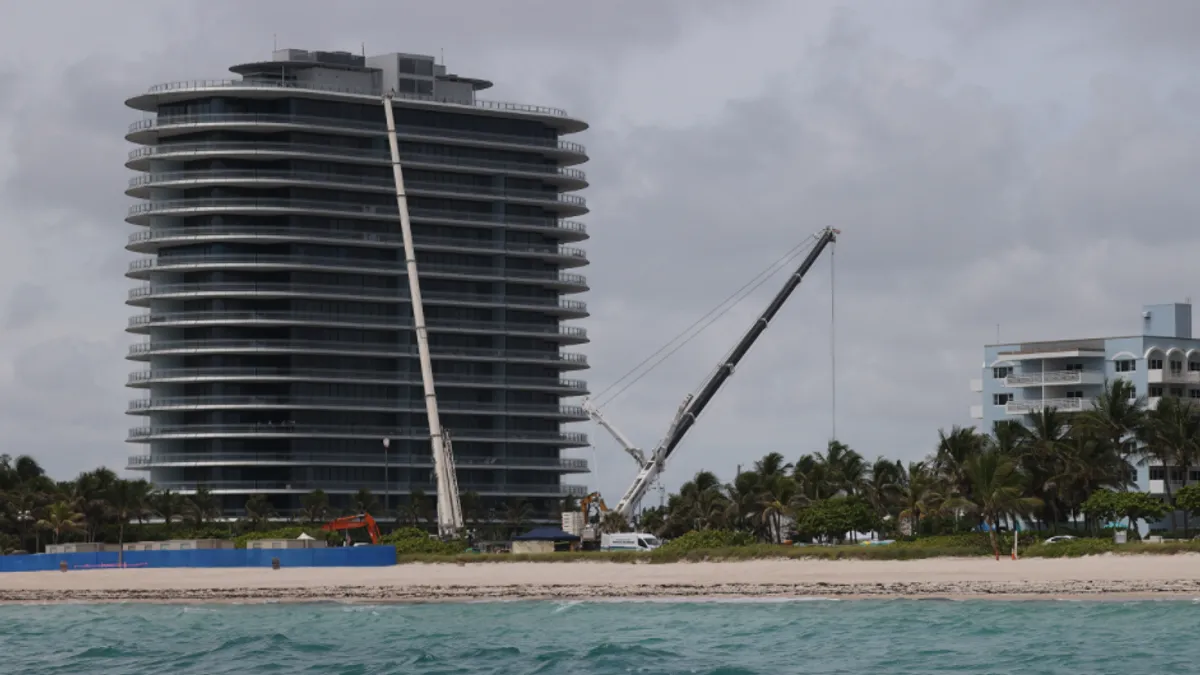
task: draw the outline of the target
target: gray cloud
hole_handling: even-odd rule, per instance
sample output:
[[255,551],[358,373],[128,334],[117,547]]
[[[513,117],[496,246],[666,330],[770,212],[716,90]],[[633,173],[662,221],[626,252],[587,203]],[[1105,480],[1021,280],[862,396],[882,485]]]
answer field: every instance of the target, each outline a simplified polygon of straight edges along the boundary
[[[592,383],[600,390],[805,236],[828,224],[844,230],[836,251],[837,434],[864,453],[913,459],[930,451],[938,427],[964,422],[984,341],[1033,339],[1132,331],[1142,302],[1180,300],[1194,293],[1189,281],[1200,246],[1194,227],[1199,91],[1164,46],[1186,51],[1194,12],[1185,4],[1156,3],[1154,12],[1129,4],[1004,3],[917,3],[898,20],[865,4],[669,2],[364,3],[308,21],[324,4],[304,1],[288,3],[174,3],[134,12],[79,4],[83,27],[51,31],[58,12],[27,4],[0,31],[0,71],[17,74],[3,89],[21,93],[0,106],[0,125],[11,151],[0,162],[0,283],[32,304],[1,308],[27,322],[0,345],[0,426],[11,451],[32,451],[62,476],[99,463],[123,465],[127,371],[125,281],[125,127],[139,117],[122,100],[158,81],[224,76],[230,63],[268,57],[273,32],[281,46],[433,52],[444,46],[451,70],[496,81],[495,97],[566,107],[593,125],[581,139],[592,151],[589,230]],[[701,467],[730,473],[772,449],[794,457],[822,446],[831,433],[830,263],[823,259],[718,398],[668,469],[665,483],[673,488]],[[658,439],[679,401],[729,348],[775,289],[777,278],[611,404],[612,419],[646,446]],[[602,431],[588,428],[596,441],[600,489],[622,491],[634,468]],[[46,64],[21,62],[43,32],[53,44]]]

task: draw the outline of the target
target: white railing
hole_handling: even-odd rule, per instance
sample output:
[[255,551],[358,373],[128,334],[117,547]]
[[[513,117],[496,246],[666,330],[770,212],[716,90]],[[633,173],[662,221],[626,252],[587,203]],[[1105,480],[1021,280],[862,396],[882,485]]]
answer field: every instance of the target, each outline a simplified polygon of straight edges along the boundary
[[1008,375],[1005,379],[1005,386],[1018,386],[1060,384],[1077,384],[1083,382],[1084,371],[1076,370],[1067,370],[1063,371],[1051,371],[1040,373]]
[[1087,399],[1076,397],[1070,398],[1061,398],[1018,400],[1008,402],[1005,406],[1006,414],[1026,414],[1039,412],[1045,409],[1052,408],[1062,412],[1078,412],[1083,410]]

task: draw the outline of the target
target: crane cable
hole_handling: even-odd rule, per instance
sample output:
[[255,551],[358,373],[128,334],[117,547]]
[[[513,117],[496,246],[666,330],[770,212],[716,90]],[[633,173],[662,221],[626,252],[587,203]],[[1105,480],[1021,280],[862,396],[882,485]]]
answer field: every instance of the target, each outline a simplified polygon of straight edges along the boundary
[[830,245],[830,355],[831,377],[831,440],[837,440],[836,424],[837,420],[836,405],[836,325],[835,320],[836,316],[835,263],[836,239]]
[[[775,275],[789,262],[815,245],[817,239],[816,235],[812,235],[795,246],[781,257],[766,267],[748,282],[698,319],[658,350],[642,361],[595,396],[598,407],[609,404],[660,365],[667,359],[713,324],[736,306],[750,294]],[[635,373],[642,367],[669,348],[670,349],[635,378],[607,397],[603,402],[598,401],[608,392]],[[699,325],[699,329],[671,349],[670,346]]]

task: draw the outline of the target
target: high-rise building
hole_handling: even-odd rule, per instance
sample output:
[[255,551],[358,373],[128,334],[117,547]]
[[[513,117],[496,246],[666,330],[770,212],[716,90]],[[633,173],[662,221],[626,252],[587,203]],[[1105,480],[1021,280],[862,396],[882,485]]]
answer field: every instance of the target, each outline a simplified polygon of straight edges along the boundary
[[237,79],[163,83],[125,102],[147,116],[132,125],[126,139],[138,144],[125,165],[137,171],[126,193],[143,201],[132,207],[126,221],[139,227],[126,248],[148,256],[135,261],[126,275],[144,283],[130,291],[128,304],[147,310],[130,320],[128,331],[146,336],[127,356],[145,367],[130,376],[129,385],[146,393],[127,410],[142,420],[128,438],[143,449],[130,460],[130,469],[147,470],[154,485],[185,494],[208,489],[226,514],[237,515],[250,495],[265,494],[281,514],[299,508],[303,495],[320,488],[336,508],[349,508],[362,488],[397,511],[414,492],[435,493],[427,422],[381,94],[394,89],[396,122],[443,425],[451,433],[460,491],[480,496],[465,510],[519,509],[533,519],[554,518],[561,498],[583,494],[584,487],[563,483],[564,475],[588,471],[586,461],[562,456],[565,449],[587,446],[586,435],[562,427],[587,415],[562,399],[586,394],[585,382],[563,376],[588,368],[584,355],[562,349],[587,343],[586,331],[563,322],[588,316],[584,302],[568,297],[587,290],[586,279],[571,270],[587,265],[584,251],[572,245],[587,239],[585,226],[569,218],[588,213],[584,198],[572,193],[586,187],[584,146],[561,138],[588,127],[561,109],[475,99],[491,82],[451,74],[431,56],[392,53],[379,56],[283,49],[269,61],[233,66]]

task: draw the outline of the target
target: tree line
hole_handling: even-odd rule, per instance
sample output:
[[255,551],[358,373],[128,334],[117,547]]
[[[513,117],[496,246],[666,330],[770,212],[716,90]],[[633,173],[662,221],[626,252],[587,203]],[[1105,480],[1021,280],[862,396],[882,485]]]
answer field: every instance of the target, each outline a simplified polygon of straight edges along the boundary
[[[889,536],[919,536],[979,529],[982,523],[992,533],[1019,520],[1031,527],[1056,532],[1070,528],[1097,532],[1115,519],[1156,521],[1169,514],[1172,533],[1181,514],[1185,536],[1190,514],[1200,513],[1200,486],[1190,483],[1188,467],[1200,464],[1200,403],[1173,397],[1162,397],[1152,409],[1125,379],[1108,382],[1089,410],[1067,414],[1049,407],[1032,415],[1028,427],[1016,421],[1001,421],[987,434],[968,426],[939,431],[935,448],[924,460],[907,462],[880,457],[872,461],[840,441],[831,441],[823,452],[804,454],[792,463],[781,453],[771,452],[725,484],[712,472],[700,471],[662,506],[641,512],[636,527],[672,539],[693,530],[730,530],[748,533],[764,541],[780,541],[792,536],[837,541],[849,532],[879,531]],[[0,455],[0,552],[43,550],[45,544],[66,541],[124,541],[131,522],[146,537],[150,520],[154,522],[153,538],[208,536],[225,537],[284,521],[317,524],[337,515],[321,490],[302,496],[300,511],[280,515],[264,495],[251,495],[236,523],[223,518],[217,500],[203,486],[188,496],[153,488],[147,481],[122,479],[106,467],[86,472],[71,481],[52,481],[34,458]],[[533,506],[519,499],[488,506],[476,493],[461,494],[465,525],[481,539],[504,539],[534,522]],[[348,512],[375,513],[380,520],[432,529],[436,521],[435,499],[417,491],[385,514],[377,497],[365,488],[352,497]],[[1135,492],[1135,465],[1163,465],[1165,495]],[[608,531],[627,530],[631,525],[608,513],[599,524]],[[578,509],[574,499],[563,501],[562,510]]]
[[[136,529],[135,536],[149,540],[176,538],[230,538],[249,532],[270,530],[285,523],[318,526],[337,516],[363,512],[375,515],[385,530],[393,526],[415,526],[433,530],[436,524],[436,499],[416,490],[392,509],[385,511],[377,495],[364,488],[353,495],[345,509],[333,508],[328,495],[319,489],[301,497],[299,511],[280,513],[264,494],[251,495],[236,520],[223,513],[216,497],[204,486],[187,495],[156,489],[145,479],[124,479],[105,467],[81,473],[75,480],[53,481],[33,457],[0,455],[0,554],[44,551],[45,545],[66,542],[106,542],[120,544],[130,540],[130,528]],[[466,528],[483,538],[503,539],[528,528],[535,515],[531,505],[520,499],[490,505],[472,491],[460,495]]]
[[[1097,533],[1116,519],[1125,519],[1127,529],[1141,520],[1153,522],[1170,514],[1170,531],[1175,532],[1177,512],[1182,515],[1185,537],[1188,515],[1200,512],[1200,485],[1189,483],[1188,467],[1200,464],[1200,404],[1189,399],[1163,397],[1152,409],[1125,379],[1107,382],[1088,410],[1068,414],[1050,407],[1032,414],[1029,426],[1014,420],[999,421],[988,434],[969,426],[940,430],[934,451],[921,461],[904,462],[881,457],[871,461],[841,442],[831,440],[824,452],[805,454],[791,463],[779,452],[770,453],[726,484],[710,471],[700,471],[661,507],[643,511],[638,527],[670,539],[694,530],[716,529],[747,532],[767,542],[794,536],[809,539],[839,540],[848,533],[878,531],[888,536],[916,536],[988,529],[995,548],[995,531],[1018,522],[1031,529]],[[1166,493],[1158,495],[1136,492],[1136,465],[1163,465]],[[1186,487],[1173,491],[1173,481]]]

